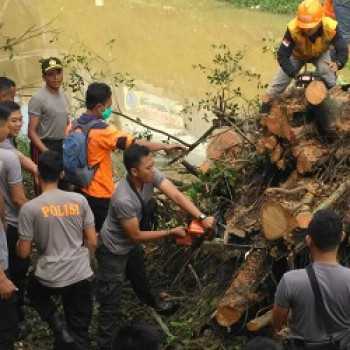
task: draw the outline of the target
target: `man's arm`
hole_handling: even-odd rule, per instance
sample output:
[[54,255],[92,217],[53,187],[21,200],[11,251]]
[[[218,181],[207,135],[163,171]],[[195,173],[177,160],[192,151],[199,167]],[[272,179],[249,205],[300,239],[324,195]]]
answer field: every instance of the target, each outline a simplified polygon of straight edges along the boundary
[[0,298],[2,299],[6,299],[11,297],[11,295],[14,291],[18,291],[17,287],[9,280],[3,270],[0,267]]
[[288,318],[288,317],[290,310],[289,308],[283,308],[276,303],[275,302],[273,307],[272,322],[273,326],[277,331],[280,330],[283,326],[283,325],[287,324]]
[[35,175],[37,170],[37,166],[31,159],[26,156],[21,152],[17,150],[16,151],[16,152],[20,160],[21,165],[22,169],[23,169],[34,174]]
[[21,184],[17,185],[10,185],[10,190],[12,203],[13,202],[16,206],[19,211],[23,205],[28,201],[25,195],[24,190],[24,186]]
[[91,226],[84,229],[84,231],[83,236],[84,234],[84,245],[88,248],[90,255],[90,257],[93,257],[95,253],[95,250],[97,246],[97,238],[96,231],[94,226]]
[[165,150],[163,151],[170,152],[176,150],[185,150],[188,148],[187,147],[181,144],[172,144],[160,143],[144,140],[140,139],[136,139],[135,142],[136,143],[141,146],[145,146],[150,149],[149,150],[153,152],[154,151]]
[[[182,194],[172,182],[168,179],[164,179],[158,186],[159,189],[171,200],[182,209],[192,216],[193,218],[198,219],[201,213],[201,212],[193,203],[189,198]],[[209,217],[201,221],[202,227],[206,229],[212,227],[214,223],[214,217]]]
[[281,43],[279,49],[277,53],[277,59],[281,68],[289,77],[293,78],[299,73],[293,65],[290,58],[292,56],[293,50],[295,46],[295,42],[292,37],[290,32],[288,28]]
[[39,126],[39,117],[34,115],[29,115],[28,132],[28,136],[30,139],[39,150],[40,152],[44,152],[48,151],[48,149],[42,142],[39,137],[37,133],[37,130]]
[[166,230],[152,231],[140,231],[139,223],[137,217],[132,218],[124,219],[120,220],[120,223],[123,230],[129,237],[133,242],[138,243],[155,241],[166,237],[172,235],[182,238],[188,235],[183,227],[178,227]]
[[347,44],[345,40],[339,31],[338,26],[337,26],[336,30],[336,34],[331,43],[334,47],[335,51],[335,57],[334,61],[326,61],[326,62],[334,72],[341,69],[345,66],[348,59],[348,53],[349,55]]
[[23,259],[27,258],[30,254],[32,249],[32,240],[24,239],[22,239],[20,238],[17,243],[17,255]]
[[3,227],[6,233],[7,229],[7,225],[5,209],[3,197],[2,193],[0,193],[0,217]]

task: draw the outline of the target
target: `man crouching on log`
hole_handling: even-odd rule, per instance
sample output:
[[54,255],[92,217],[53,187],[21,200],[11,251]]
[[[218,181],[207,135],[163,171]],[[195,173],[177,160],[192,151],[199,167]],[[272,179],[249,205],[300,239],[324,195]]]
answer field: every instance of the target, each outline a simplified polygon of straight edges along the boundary
[[350,349],[350,269],[339,265],[337,261],[337,255],[339,244],[345,239],[345,234],[342,229],[342,222],[340,216],[329,210],[320,210],[315,214],[308,227],[305,240],[311,252],[313,263],[305,269],[289,271],[283,276],[277,288],[272,318],[274,328],[278,330],[287,323],[290,313],[290,338],[286,340],[285,348],[290,350],[307,349],[339,349],[343,350]]
[[204,229],[212,228],[214,217],[207,217],[160,172],[154,166],[154,160],[148,148],[134,143],[124,151],[124,162],[127,172],[126,176],[120,181],[113,195],[110,203],[107,217],[100,232],[96,255],[98,262],[98,280],[96,297],[100,304],[98,323],[98,341],[101,350],[111,349],[111,344],[117,326],[118,312],[124,280],[129,279],[136,294],[143,302],[152,307],[159,313],[170,314],[176,311],[169,301],[166,305],[153,295],[146,274],[141,243],[155,241],[170,236],[183,237],[187,234],[184,227],[179,227],[155,231],[145,219],[149,216],[154,187],[156,187],[171,200],[194,218],[200,221]]
[[[318,0],[305,0],[298,6],[297,17],[288,23],[287,30],[277,53],[277,57],[280,67],[275,77],[274,81],[269,87],[263,99],[260,112],[263,113],[268,113],[270,105],[270,101],[275,97],[284,92],[290,83],[298,74],[300,70],[305,63],[311,63],[315,65],[320,76],[323,80],[328,88],[333,87],[336,83],[336,72],[344,67],[348,58],[348,50],[346,42],[339,31],[337,21],[324,16],[324,11],[322,6]],[[331,61],[330,52],[330,47],[334,47],[335,57]]]

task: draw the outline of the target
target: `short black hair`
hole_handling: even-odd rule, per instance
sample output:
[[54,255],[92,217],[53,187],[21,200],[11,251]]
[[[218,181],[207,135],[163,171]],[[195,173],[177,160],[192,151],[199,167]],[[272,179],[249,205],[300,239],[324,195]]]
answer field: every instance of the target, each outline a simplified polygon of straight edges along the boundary
[[44,182],[50,183],[54,182],[58,182],[60,175],[63,170],[63,159],[61,155],[57,152],[53,151],[46,151],[40,155],[38,163],[38,170],[40,175]]
[[282,350],[282,346],[278,343],[272,339],[264,337],[258,336],[257,336],[248,341],[242,348],[242,350]]
[[12,113],[7,107],[3,106],[3,103],[5,102],[0,102],[0,123],[1,121],[3,123],[7,121],[11,113]]
[[127,171],[129,173],[132,168],[136,168],[138,167],[140,163],[142,158],[147,156],[150,154],[150,150],[146,146],[142,146],[135,143],[134,143],[128,147],[124,152],[123,157],[123,161]]
[[314,244],[319,250],[324,251],[330,251],[337,247],[341,243],[342,225],[342,220],[339,215],[334,212],[330,210],[318,210],[314,215],[312,219],[307,228],[307,232],[311,237]]
[[0,78],[0,91],[7,91],[11,89],[11,87],[16,87],[16,85],[14,81],[6,77],[2,76]]
[[112,350],[158,350],[161,343],[161,338],[159,334],[155,328],[149,325],[131,325],[127,326],[123,326],[119,331],[114,339],[112,343]]
[[92,109],[98,104],[103,104],[112,96],[112,92],[110,87],[107,84],[103,83],[93,83],[88,86],[88,88],[86,94],[85,102],[86,106],[88,109]]
[[6,108],[10,111],[10,114],[15,111],[20,110],[21,108],[19,104],[13,101],[2,101],[0,102],[1,106],[2,106]]

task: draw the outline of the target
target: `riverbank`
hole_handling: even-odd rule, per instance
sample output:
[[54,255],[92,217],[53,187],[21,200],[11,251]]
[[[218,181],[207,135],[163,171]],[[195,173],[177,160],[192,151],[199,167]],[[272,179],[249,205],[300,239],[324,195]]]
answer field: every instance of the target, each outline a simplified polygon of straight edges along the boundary
[[250,8],[262,11],[267,11],[272,13],[287,14],[293,14],[301,0],[291,0],[287,1],[273,0],[223,0],[233,4],[234,6],[242,8]]

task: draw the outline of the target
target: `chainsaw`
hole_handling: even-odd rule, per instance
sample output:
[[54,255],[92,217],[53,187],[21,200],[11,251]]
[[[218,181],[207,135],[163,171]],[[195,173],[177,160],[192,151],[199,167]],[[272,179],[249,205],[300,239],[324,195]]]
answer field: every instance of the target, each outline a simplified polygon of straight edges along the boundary
[[305,71],[303,72],[298,74],[295,79],[296,81],[296,82],[295,86],[298,88],[306,88],[311,82],[316,80],[318,81],[322,80],[317,72]]
[[223,218],[223,211],[219,210],[213,214],[215,219],[213,227],[208,229],[204,229],[201,224],[199,220],[192,220],[189,225],[187,231],[187,236],[183,238],[176,238],[176,243],[180,245],[186,246],[190,246],[191,250],[195,250],[200,247],[204,240],[211,240],[215,238],[215,237],[219,237],[221,233],[225,230],[225,226],[223,223],[224,219]]
[[183,238],[177,237],[176,239],[176,243],[180,245],[187,246],[192,246],[197,239],[201,238],[204,240],[213,238],[214,233],[214,229],[205,230],[202,226],[198,220],[192,220],[189,225],[187,231],[187,236]]

